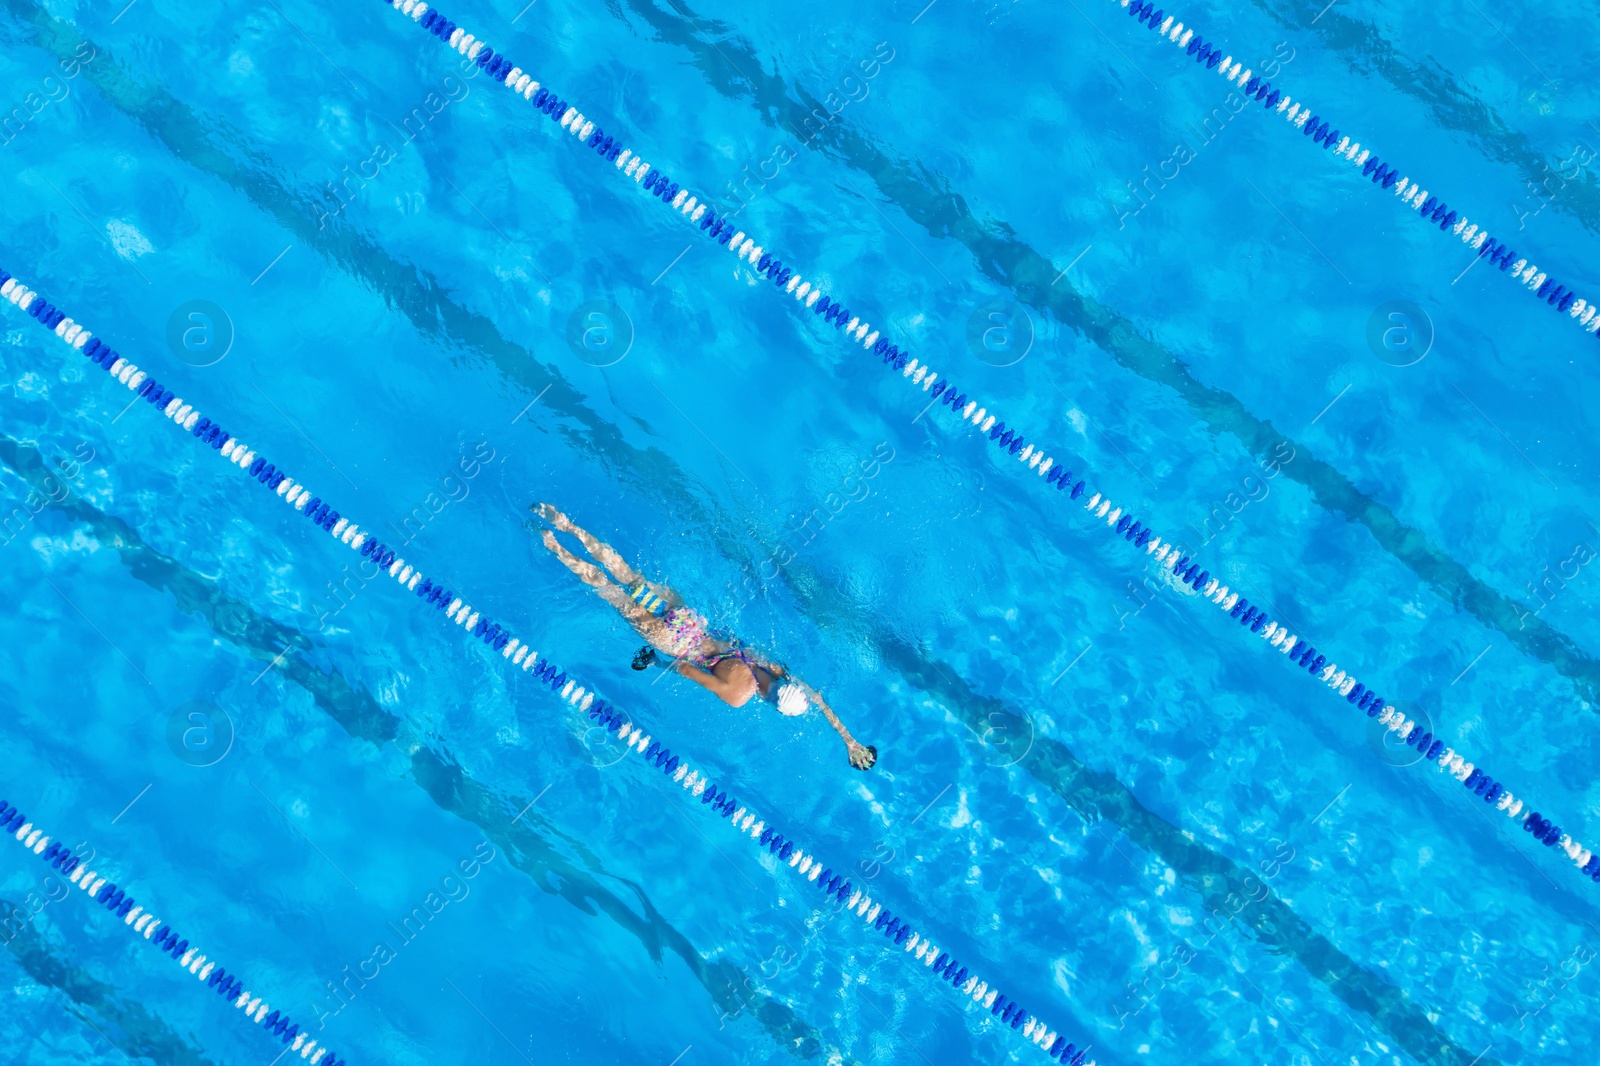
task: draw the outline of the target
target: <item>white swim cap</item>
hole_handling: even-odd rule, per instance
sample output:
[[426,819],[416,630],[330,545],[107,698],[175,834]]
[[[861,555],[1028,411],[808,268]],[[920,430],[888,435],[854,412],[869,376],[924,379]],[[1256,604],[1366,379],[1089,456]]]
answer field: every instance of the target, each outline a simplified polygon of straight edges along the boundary
[[780,713],[789,716],[798,716],[804,714],[809,707],[809,700],[799,685],[791,682],[783,684],[779,689],[777,695],[777,706]]

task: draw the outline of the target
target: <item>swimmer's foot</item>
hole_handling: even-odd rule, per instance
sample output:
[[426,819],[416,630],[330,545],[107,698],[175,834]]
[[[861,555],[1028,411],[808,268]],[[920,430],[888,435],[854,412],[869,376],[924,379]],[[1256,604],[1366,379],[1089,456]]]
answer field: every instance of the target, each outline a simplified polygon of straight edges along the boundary
[[874,766],[877,760],[877,749],[873,746],[868,745],[864,746],[853,742],[849,745],[849,760],[851,765],[858,770],[867,770]]
[[569,518],[552,504],[548,503],[540,503],[531,508],[537,515],[552,525],[555,529],[566,532],[574,532],[576,528]]
[[657,660],[657,652],[653,647],[645,646],[635,653],[631,665],[633,670],[640,671],[645,670]]

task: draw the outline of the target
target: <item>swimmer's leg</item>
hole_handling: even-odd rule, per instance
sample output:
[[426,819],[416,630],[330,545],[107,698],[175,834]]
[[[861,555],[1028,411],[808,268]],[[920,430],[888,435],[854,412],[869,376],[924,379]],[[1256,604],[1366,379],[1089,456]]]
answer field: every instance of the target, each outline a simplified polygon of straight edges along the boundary
[[545,503],[535,506],[535,511],[556,529],[576,536],[590,555],[598,561],[623,585],[632,585],[644,580],[614,549],[571,521],[565,514],[550,504]]
[[601,597],[615,608],[639,633],[653,644],[661,646],[671,638],[661,619],[647,611],[639,604],[633,601],[622,587],[610,581],[596,565],[577,558],[559,543],[551,531],[546,530],[543,535],[543,543],[562,563],[585,583],[596,589]]
[[585,583],[603,592],[608,587],[614,587],[601,570],[592,563],[578,559],[556,539],[553,532],[546,530],[543,534],[543,543],[567,568]]
[[604,565],[611,575],[624,585],[632,586],[642,583],[669,606],[680,606],[684,602],[670,587],[650,582],[632,568],[614,549],[571,521],[566,515],[549,503],[541,503],[534,508],[535,512],[557,529],[576,536],[590,555]]

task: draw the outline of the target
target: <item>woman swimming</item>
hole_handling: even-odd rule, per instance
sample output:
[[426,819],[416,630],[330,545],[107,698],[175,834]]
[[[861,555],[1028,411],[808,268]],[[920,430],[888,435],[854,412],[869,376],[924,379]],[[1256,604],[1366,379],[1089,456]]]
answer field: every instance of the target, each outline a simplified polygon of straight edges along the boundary
[[656,651],[673,658],[675,671],[701,685],[732,707],[742,707],[755,695],[772,703],[786,716],[802,715],[813,701],[846,743],[851,765],[862,771],[873,766],[878,755],[875,747],[858,743],[816,690],[787,672],[784,667],[740,645],[710,635],[705,618],[685,605],[671,588],[646,581],[611,548],[575,524],[553,505],[543,502],[532,509],[555,529],[575,536],[589,555],[604,565],[604,569],[576,557],[559,542],[551,529],[543,532],[543,543],[564,565],[605,599],[651,644],[634,656],[633,669],[643,670],[656,660]]

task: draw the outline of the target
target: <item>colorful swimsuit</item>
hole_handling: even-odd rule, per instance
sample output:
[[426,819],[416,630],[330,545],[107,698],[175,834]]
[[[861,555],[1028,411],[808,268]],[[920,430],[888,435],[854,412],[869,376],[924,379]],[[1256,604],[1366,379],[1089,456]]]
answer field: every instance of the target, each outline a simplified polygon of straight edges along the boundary
[[676,606],[666,609],[661,617],[669,636],[664,650],[675,658],[696,660],[707,637],[706,619],[688,607]]
[[[664,651],[674,658],[688,661],[711,673],[723,660],[738,659],[750,672],[759,696],[778,705],[785,714],[800,714],[807,704],[800,686],[789,683],[779,684],[779,676],[756,661],[740,648],[732,647],[724,651],[701,652],[709,636],[707,619],[685,606],[664,607],[664,601],[650,590],[643,580],[629,590],[631,598],[653,613],[659,612],[666,632]],[[761,691],[760,675],[765,672],[772,680],[765,693]],[[785,690],[790,690],[787,702],[783,697]]]
[[707,636],[707,620],[686,606],[667,606],[664,599],[652,591],[647,583],[641,580],[628,590],[631,599],[638,603],[649,612],[660,617],[667,632],[664,651],[676,659],[697,659]]
[[713,672],[716,666],[722,662],[732,659],[742,662],[750,671],[753,677],[758,677],[757,669],[765,670],[739,648],[731,648],[725,651],[710,653],[702,657],[699,665],[708,672]]

